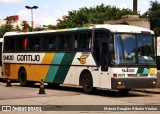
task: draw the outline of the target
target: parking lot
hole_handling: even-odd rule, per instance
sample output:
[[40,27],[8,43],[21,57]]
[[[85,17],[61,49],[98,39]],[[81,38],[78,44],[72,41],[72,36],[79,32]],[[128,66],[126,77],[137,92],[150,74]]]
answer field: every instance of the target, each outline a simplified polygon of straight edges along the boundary
[[[47,113],[50,113],[50,111],[54,111],[54,112],[58,110],[62,113],[65,111],[69,112],[68,110],[66,106],[73,106],[74,108],[69,107],[70,109],[69,110],[73,110],[72,112],[73,113],[92,113],[92,111],[95,113],[107,113],[111,111],[108,111],[104,112],[104,110],[99,112],[99,108],[95,109],[91,107],[92,105],[96,106],[100,105],[105,106],[117,105],[121,106],[126,105],[130,106],[139,105],[145,106],[146,105],[159,105],[160,101],[156,99],[160,99],[159,93],[151,93],[136,91],[130,91],[128,95],[123,95],[116,91],[102,90],[98,90],[96,94],[91,95],[83,93],[82,89],[80,87],[66,86],[60,86],[58,89],[48,88],[46,84],[45,85],[45,93],[47,94],[38,94],[39,92],[39,84],[34,85],[36,86],[30,87],[21,87],[19,83],[12,83],[12,87],[6,87],[6,83],[2,82],[0,82],[0,105],[5,106],[7,105],[12,106],[27,106],[51,106],[51,109],[50,107],[46,108]],[[78,108],[78,107],[74,107],[74,105],[79,105],[79,110]],[[133,113],[133,111],[129,111],[128,113]],[[112,111],[113,114],[117,111]],[[159,111],[154,111],[155,114]],[[146,113],[150,113],[147,110]],[[78,110],[78,111],[79,112],[75,111],[74,110]]]

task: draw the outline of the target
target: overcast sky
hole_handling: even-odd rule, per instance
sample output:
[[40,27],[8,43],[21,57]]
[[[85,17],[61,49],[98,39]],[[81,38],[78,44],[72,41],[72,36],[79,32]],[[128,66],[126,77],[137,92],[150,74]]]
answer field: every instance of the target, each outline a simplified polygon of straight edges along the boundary
[[[119,8],[128,8],[132,9],[133,0],[0,0],[0,19],[3,19],[7,17],[7,16],[18,15],[19,15],[19,19],[22,20],[31,21],[31,11],[25,8],[25,6],[33,6],[35,5],[39,7],[38,9],[34,10],[33,9],[34,15],[34,22],[35,20],[37,24],[44,25],[52,24],[52,25],[56,24],[56,21],[59,17],[61,20],[62,15],[67,15],[67,13],[68,11],[77,10],[82,7],[91,7],[102,4],[109,5],[113,6],[113,5]],[[149,7],[150,2],[151,0],[138,0],[138,11],[140,11],[140,13],[144,13]],[[160,0],[156,0],[159,1],[160,3]],[[153,1],[155,0],[152,0]]]

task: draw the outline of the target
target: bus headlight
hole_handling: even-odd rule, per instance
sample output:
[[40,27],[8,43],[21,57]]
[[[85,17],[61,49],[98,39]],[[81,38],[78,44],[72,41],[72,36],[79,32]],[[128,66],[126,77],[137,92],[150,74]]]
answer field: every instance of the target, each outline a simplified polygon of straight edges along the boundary
[[156,82],[155,81],[152,82],[155,86]]

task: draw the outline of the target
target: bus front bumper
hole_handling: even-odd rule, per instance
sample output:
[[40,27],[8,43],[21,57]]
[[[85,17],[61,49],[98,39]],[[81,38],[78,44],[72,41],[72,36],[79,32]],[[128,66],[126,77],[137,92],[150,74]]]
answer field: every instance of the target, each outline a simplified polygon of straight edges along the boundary
[[157,77],[142,77],[138,78],[112,78],[111,81],[111,89],[124,89],[139,88],[154,88],[155,86],[157,81]]

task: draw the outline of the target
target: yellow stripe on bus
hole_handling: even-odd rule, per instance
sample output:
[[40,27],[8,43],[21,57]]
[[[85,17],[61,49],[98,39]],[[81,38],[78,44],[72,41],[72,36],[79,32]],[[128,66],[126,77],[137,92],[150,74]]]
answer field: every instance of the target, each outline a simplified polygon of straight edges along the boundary
[[150,68],[149,74],[155,74],[156,68]]
[[52,61],[55,55],[55,53],[46,53],[43,59],[41,64],[51,64]]
[[[44,57],[42,61],[41,65],[30,65],[30,68],[26,67],[26,70],[31,74],[27,74],[32,76],[28,77],[28,81],[29,80],[39,81],[40,82],[42,78],[44,80],[46,78],[51,62],[52,64],[52,59],[54,59],[55,53],[45,53]],[[34,69],[36,70],[33,70]]]

